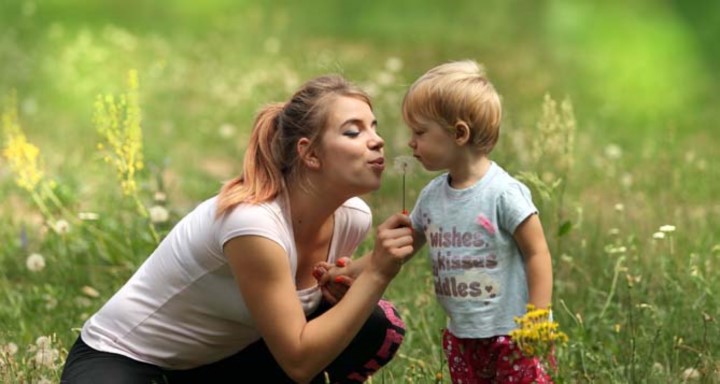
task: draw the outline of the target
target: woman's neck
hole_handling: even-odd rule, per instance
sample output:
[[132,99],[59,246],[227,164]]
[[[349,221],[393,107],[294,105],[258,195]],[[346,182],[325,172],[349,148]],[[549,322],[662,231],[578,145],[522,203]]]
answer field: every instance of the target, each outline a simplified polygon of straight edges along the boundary
[[313,234],[317,234],[318,230],[328,224],[328,221],[343,201],[333,201],[331,197],[319,193],[312,189],[306,189],[290,186],[288,194],[288,199],[290,206],[292,224],[296,239],[309,237],[313,237]]

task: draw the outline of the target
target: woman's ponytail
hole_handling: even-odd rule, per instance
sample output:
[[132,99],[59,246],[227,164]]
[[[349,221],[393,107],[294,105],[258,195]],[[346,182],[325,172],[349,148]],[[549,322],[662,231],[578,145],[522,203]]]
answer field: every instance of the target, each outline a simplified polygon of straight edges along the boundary
[[279,131],[278,126],[284,103],[275,103],[265,106],[256,117],[249,142],[244,155],[242,175],[226,182],[221,189],[218,199],[217,212],[218,216],[240,203],[257,203],[266,201],[275,197],[283,186],[282,163],[283,161],[277,138]]

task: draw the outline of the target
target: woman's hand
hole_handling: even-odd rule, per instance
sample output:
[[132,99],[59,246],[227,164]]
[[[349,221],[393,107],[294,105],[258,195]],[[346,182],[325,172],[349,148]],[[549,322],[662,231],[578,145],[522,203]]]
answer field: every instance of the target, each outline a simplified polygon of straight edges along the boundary
[[337,259],[335,264],[324,262],[320,262],[314,267],[313,274],[317,281],[321,289],[322,294],[325,300],[331,304],[335,304],[343,297],[354,281],[354,278],[350,276],[351,272],[349,266],[352,261],[349,257],[342,257]]
[[414,255],[413,238],[413,231],[409,217],[401,213],[395,213],[378,226],[374,248],[369,257],[367,269],[369,269],[373,272],[379,274],[382,278],[390,280],[399,272],[404,262],[408,260]]

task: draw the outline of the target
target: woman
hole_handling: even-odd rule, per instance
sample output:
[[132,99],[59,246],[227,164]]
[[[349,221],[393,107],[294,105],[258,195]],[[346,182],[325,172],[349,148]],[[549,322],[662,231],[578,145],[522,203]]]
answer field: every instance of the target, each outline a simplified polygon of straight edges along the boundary
[[[383,139],[376,133],[376,122],[369,97],[340,76],[328,75],[309,80],[286,103],[268,105],[258,113],[245,155],[242,176],[226,183],[217,195],[205,201],[181,220],[124,286],[84,324],[79,337],[67,356],[61,383],[180,383],[238,381],[254,376],[267,383],[298,382],[362,382],[391,359],[402,341],[404,326],[393,307],[380,297],[413,248],[408,218],[394,214],[378,227],[373,251],[362,258],[363,271],[346,291],[328,286],[319,287],[312,271],[319,265],[332,265],[355,251],[372,226],[371,210],[358,196],[378,189],[384,168]],[[344,292],[342,300],[323,301],[323,293],[331,299],[332,292]]]

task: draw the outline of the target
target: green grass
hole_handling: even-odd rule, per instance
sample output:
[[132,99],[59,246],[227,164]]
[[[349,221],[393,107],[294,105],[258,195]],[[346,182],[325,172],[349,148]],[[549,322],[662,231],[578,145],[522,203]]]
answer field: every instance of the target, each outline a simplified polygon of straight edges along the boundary
[[[20,124],[29,141],[37,146],[59,202],[42,212],[27,192],[16,185],[7,159],[0,159],[0,382],[57,382],[62,361],[84,319],[113,294],[155,246],[150,227],[160,235],[201,200],[215,193],[222,181],[237,174],[254,112],[264,103],[284,99],[302,80],[326,72],[340,72],[372,91],[388,159],[407,154],[407,134],[399,114],[400,101],[407,86],[425,70],[443,61],[468,57],[482,61],[503,97],[505,118],[501,139],[492,157],[512,173],[539,174],[541,181],[531,183],[553,254],[555,279],[554,316],[571,340],[559,353],[558,383],[682,383],[687,369],[696,369],[700,376],[690,382],[720,383],[720,333],[716,275],[720,267],[717,127],[717,50],[712,39],[717,6],[642,2],[631,7],[556,0],[542,3],[460,1],[452,4],[440,2],[277,2],[272,5],[225,1],[159,3],[135,1],[121,7],[84,0],[35,2],[16,0],[0,4],[0,97],[17,91]],[[449,382],[439,340],[445,318],[434,300],[432,277],[423,251],[401,273],[386,293],[401,311],[409,329],[398,357],[372,380],[377,383],[420,383]],[[125,77],[130,68],[139,71],[145,169],[138,174],[138,198],[147,207],[154,205],[154,192],[164,191],[171,221],[155,226],[139,214],[133,200],[122,197],[115,170],[105,163],[96,145],[100,139],[92,120],[96,96],[125,92]],[[546,93],[559,102],[567,98],[572,104],[576,126],[573,152],[564,156],[538,128]],[[366,196],[377,222],[401,208],[401,176],[388,169],[381,190]],[[410,205],[432,174],[417,169],[407,176],[407,200]],[[51,362],[36,361],[38,337],[51,336]],[[54,233],[47,215],[72,221],[69,233]],[[25,261],[32,252],[44,255],[46,267],[31,273]],[[73,221],[79,212],[97,212],[97,221]],[[541,190],[560,177],[563,183],[542,199]],[[676,226],[663,240],[654,237],[662,225]],[[389,59],[399,59],[403,66],[395,72],[385,67]],[[530,151],[537,142],[548,152],[538,159]],[[573,159],[573,167],[562,166],[562,160]]]

